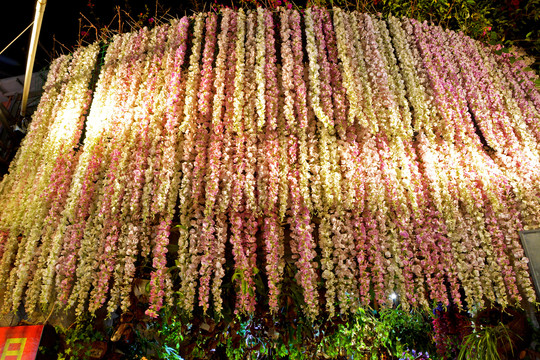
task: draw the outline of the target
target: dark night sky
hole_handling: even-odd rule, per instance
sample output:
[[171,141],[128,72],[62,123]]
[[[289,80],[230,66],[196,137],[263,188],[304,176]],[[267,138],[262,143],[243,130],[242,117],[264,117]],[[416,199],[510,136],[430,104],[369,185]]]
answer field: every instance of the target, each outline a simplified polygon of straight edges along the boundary
[[[118,5],[127,10],[132,14],[138,14],[145,11],[145,1],[139,0],[47,0],[40,37],[40,45],[37,50],[34,71],[47,67],[51,60],[62,53],[69,53],[58,42],[64,44],[71,50],[77,41],[79,32],[79,20],[81,11],[94,23],[98,17],[105,25],[113,18],[115,6]],[[31,23],[34,17],[36,0],[2,0],[0,7],[0,51]],[[12,45],[0,56],[0,78],[2,78],[24,74],[31,32],[31,28]],[[192,9],[190,0],[159,0],[160,7],[173,8],[172,15],[184,14],[187,9]],[[156,0],[146,1],[150,14],[154,13]],[[93,5],[92,9],[88,6],[89,2]],[[54,37],[59,41],[53,41]]]
[[[46,5],[40,37],[40,45],[37,50],[34,70],[38,70],[48,65],[53,47],[53,35],[62,42],[72,43],[77,36],[79,11],[84,10],[85,4],[83,0],[64,1],[49,0]],[[0,51],[33,21],[35,10],[35,0],[6,0],[0,6],[2,17],[0,21]],[[0,56],[0,77],[14,76],[24,74],[31,32],[31,27]]]

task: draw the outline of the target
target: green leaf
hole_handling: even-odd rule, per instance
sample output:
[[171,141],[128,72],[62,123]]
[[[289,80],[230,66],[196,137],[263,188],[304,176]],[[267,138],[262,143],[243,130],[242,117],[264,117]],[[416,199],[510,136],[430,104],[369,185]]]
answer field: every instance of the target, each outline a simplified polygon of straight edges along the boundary
[[233,282],[237,279],[243,279],[243,271],[239,269],[236,269],[232,277],[232,282]]

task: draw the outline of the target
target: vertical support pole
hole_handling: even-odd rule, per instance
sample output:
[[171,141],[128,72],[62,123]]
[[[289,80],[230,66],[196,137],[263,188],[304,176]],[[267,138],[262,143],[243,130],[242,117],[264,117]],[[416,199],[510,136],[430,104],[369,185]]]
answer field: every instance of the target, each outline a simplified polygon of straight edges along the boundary
[[29,51],[28,53],[27,64],[25,75],[25,79],[23,91],[23,95],[21,105],[21,109],[20,113],[23,118],[26,114],[26,109],[30,87],[31,82],[36,51],[44,12],[46,4],[46,0],[37,0],[36,6],[36,10]]

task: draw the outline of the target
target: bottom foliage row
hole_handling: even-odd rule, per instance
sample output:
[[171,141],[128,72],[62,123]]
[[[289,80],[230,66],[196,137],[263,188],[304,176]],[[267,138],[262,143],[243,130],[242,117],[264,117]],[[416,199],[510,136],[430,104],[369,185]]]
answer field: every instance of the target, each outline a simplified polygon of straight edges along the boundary
[[453,306],[446,308],[439,304],[431,311],[405,311],[398,305],[378,311],[372,308],[359,308],[357,312],[346,317],[336,316],[311,322],[298,310],[293,302],[289,302],[276,314],[261,312],[250,316],[226,315],[218,320],[202,315],[188,319],[168,307],[164,308],[157,319],[146,316],[144,300],[133,305],[129,312],[108,317],[98,315],[78,317],[68,328],[60,326],[48,327],[53,339],[41,345],[39,359],[138,359],[142,360],[165,359],[356,359],[393,359],[397,360],[424,359],[483,359],[535,359],[540,350],[536,348],[540,342],[540,332],[533,324],[538,322],[520,310],[491,307],[479,312],[464,312]]

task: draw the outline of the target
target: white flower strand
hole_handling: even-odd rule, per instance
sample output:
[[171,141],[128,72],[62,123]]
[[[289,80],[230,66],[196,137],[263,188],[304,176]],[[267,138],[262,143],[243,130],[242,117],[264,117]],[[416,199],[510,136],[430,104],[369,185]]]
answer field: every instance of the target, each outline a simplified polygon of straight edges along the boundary
[[321,195],[323,208],[319,209],[315,208],[316,211],[321,212],[330,207],[333,203],[332,178],[330,156],[329,143],[327,127],[333,126],[330,119],[322,108],[321,104],[320,89],[321,85],[319,75],[320,66],[319,65],[319,59],[315,34],[313,14],[311,8],[306,10],[305,16],[307,49],[309,60],[309,94],[310,106],[319,122],[317,127],[321,133],[318,145],[319,151],[320,180],[322,185],[322,193]]
[[362,94],[357,91],[355,78],[356,76],[356,71],[352,64],[352,58],[353,54],[350,54],[347,49],[348,40],[346,36],[345,25],[343,19],[344,14],[342,10],[337,7],[334,12],[334,22],[336,31],[338,51],[342,66],[343,84],[346,90],[349,102],[348,119],[349,124],[352,124],[356,122],[365,127],[369,126],[361,109]]
[[179,193],[180,232],[178,258],[181,281],[181,291],[183,298],[180,306],[189,313],[193,310],[196,289],[195,283],[199,261],[197,236],[189,230],[191,226],[192,206],[191,192],[192,186],[192,160],[194,149],[194,136],[196,116],[197,88],[200,76],[199,64],[201,55],[202,34],[204,27],[204,14],[198,14],[195,18],[194,33],[187,77],[184,110],[184,117],[179,129],[182,134],[183,145],[182,162],[182,175]]
[[356,17],[354,13],[342,14],[342,18],[344,22],[347,51],[351,56],[351,61],[352,67],[356,70],[354,78],[356,81],[356,92],[361,99],[361,107],[366,120],[361,122],[361,126],[366,124],[373,134],[379,132],[379,125],[375,113],[373,100],[374,94],[374,90],[368,78],[367,66],[363,48],[361,42],[361,35]]
[[409,101],[413,109],[413,119],[410,123],[417,132],[423,129],[429,134],[433,134],[422,126],[429,122],[430,112],[430,100],[420,78],[422,69],[420,64],[413,58],[411,47],[407,41],[405,32],[397,18],[391,16],[388,20],[389,29],[392,36],[392,43],[399,61],[401,72],[404,82],[405,88],[407,92],[406,97]]
[[245,65],[245,43],[246,29],[245,20],[246,16],[242,8],[238,13],[237,33],[236,44],[236,69],[234,81],[233,110],[233,124],[232,122],[233,129],[236,133],[240,133],[240,123],[243,116],[244,100],[244,87]]
[[305,204],[311,214],[313,211],[309,186],[309,172],[307,140],[307,136],[306,129],[308,125],[307,95],[306,86],[304,79],[304,75],[305,67],[303,61],[302,41],[301,20],[299,12],[295,10],[290,13],[289,19],[291,30],[291,43],[293,55],[294,67],[293,75],[294,87],[296,90],[295,103],[298,125],[296,130],[298,137],[298,148],[299,181],[300,191]]
[[246,55],[246,69],[245,104],[244,108],[245,122],[246,150],[245,163],[245,188],[244,192],[246,200],[246,210],[254,214],[259,213],[256,195],[256,171],[257,155],[258,151],[257,146],[257,123],[256,119],[257,113],[257,73],[256,75],[257,62],[257,12],[250,12],[248,17],[247,26]]
[[307,44],[306,49],[308,54],[309,62],[310,95],[311,105],[316,116],[325,126],[333,126],[332,122],[328,117],[321,105],[320,92],[321,87],[319,73],[320,69],[319,60],[315,36],[313,13],[312,7],[305,10],[305,31]]
[[408,140],[412,138],[413,130],[411,126],[412,120],[410,109],[409,110],[410,105],[406,97],[406,92],[403,78],[403,74],[397,64],[397,60],[394,53],[394,49],[386,21],[381,19],[373,18],[373,21],[378,45],[381,50],[382,56],[385,61],[389,77],[388,83],[390,92],[395,96],[395,105],[399,110],[400,116],[396,114],[401,121],[397,126],[401,138]]
[[[225,93],[226,63],[230,40],[230,19],[233,12],[226,10],[221,21],[221,31],[218,37],[218,53],[216,58],[214,84],[214,92],[208,156],[205,189],[205,209],[204,211],[206,218],[213,218],[215,213],[216,201],[216,197],[219,193],[219,184],[223,131],[224,131],[222,121]],[[221,296],[222,291],[221,286],[224,273],[223,265],[225,264],[225,248],[227,229],[226,216],[223,214],[217,216],[215,223],[215,271],[211,289],[213,298],[214,310],[220,314],[223,307],[223,300]]]
[[[283,109],[278,118],[279,143],[280,163],[280,185],[278,198],[279,218],[284,223],[287,210],[290,206],[289,202],[292,189],[290,189],[291,182],[289,178],[289,171],[294,172],[295,164],[291,164],[289,151],[290,152],[296,144],[292,144],[292,138],[291,134],[296,126],[296,119],[294,114],[293,83],[293,58],[290,38],[289,15],[288,11],[282,10],[280,14],[281,60],[282,65],[280,70],[281,78],[280,108]],[[291,246],[293,252],[297,252],[297,245]]]
[[257,7],[257,22],[256,45],[256,58],[255,79],[257,86],[257,98],[256,105],[258,117],[257,118],[257,128],[260,132],[265,123],[266,104],[265,99],[266,77],[264,76],[266,63],[266,51],[264,10],[262,7]]

